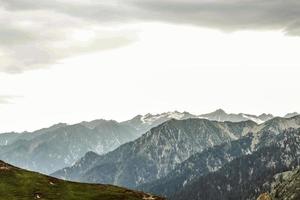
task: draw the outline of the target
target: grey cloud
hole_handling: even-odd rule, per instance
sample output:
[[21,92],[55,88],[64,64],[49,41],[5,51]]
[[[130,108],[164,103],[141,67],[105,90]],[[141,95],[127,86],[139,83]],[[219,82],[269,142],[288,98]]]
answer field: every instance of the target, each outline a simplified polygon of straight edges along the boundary
[[21,72],[26,70],[44,67],[51,63],[55,63],[64,58],[85,52],[109,49],[127,45],[135,41],[135,33],[121,33],[117,34],[100,31],[94,33],[98,36],[89,42],[77,42],[70,39],[72,32],[78,30],[88,30],[92,27],[104,27],[134,21],[159,21],[178,24],[179,23],[215,28],[226,31],[259,29],[266,30],[282,30],[291,35],[300,36],[300,2],[296,0],[195,0],[113,0],[106,1],[92,0],[58,0],[54,1],[44,0],[0,0],[0,10],[1,14],[0,23],[1,27],[0,32],[0,71],[9,72]]
[[119,0],[101,1],[94,0],[88,1],[82,1],[62,0],[51,1],[45,0],[41,0],[37,3],[36,1],[32,0],[25,0],[21,1],[17,0],[0,0],[0,3],[2,3],[4,8],[8,10],[15,11],[27,11],[44,10],[62,13],[67,14],[74,17],[79,18],[87,19],[91,21],[95,21],[105,23],[115,21],[121,22],[136,18],[136,11],[133,5],[127,0],[123,2]]
[[50,64],[54,64],[65,58],[76,55],[94,51],[104,50],[121,47],[129,44],[135,41],[129,37],[117,36],[113,37],[101,38],[97,38],[87,43],[76,43],[68,45],[65,47],[52,47],[48,44],[41,44],[40,42],[14,46],[15,47],[8,47],[5,49],[7,60],[0,60],[0,71],[11,73],[20,73],[26,70],[29,70],[47,67]]
[[99,23],[105,23],[113,21],[120,22],[134,20],[156,20],[177,23],[183,23],[206,26],[228,30],[251,29],[259,28],[264,29],[283,29],[289,33],[290,24],[298,24],[300,15],[300,2],[297,0],[232,0],[166,0],[121,0],[99,1],[96,0],[84,1],[59,0],[55,1],[39,0],[39,2],[32,0],[0,0],[7,9],[26,10],[35,10],[40,9],[51,10],[80,18],[87,18],[92,21],[96,21]]
[[[43,0],[42,0],[38,2],[30,0],[24,0],[20,1],[16,0],[0,0],[2,7],[4,7],[8,8],[12,10],[25,10],[40,9],[48,7],[48,6],[52,4],[50,4]],[[53,2],[55,2],[54,0]]]
[[287,29],[289,34],[291,35],[298,36],[300,35],[300,20],[298,21],[297,21],[288,25]]
[[28,32],[22,30],[18,30],[17,28],[6,26],[7,27],[3,26],[5,27],[1,27],[0,34],[0,45],[9,45],[9,46],[20,43],[29,42],[33,40],[34,40],[34,36],[32,35]]
[[[20,73],[24,71],[46,67],[50,64],[54,64],[63,59],[80,54],[83,54],[87,52],[103,50],[125,46],[135,41],[135,33],[127,30],[117,30],[119,31],[108,30],[100,26],[100,28],[97,23],[84,20],[61,13],[45,10],[40,10],[30,11],[26,10],[10,11],[0,9],[2,16],[0,20],[1,27],[0,32],[0,71],[10,73]],[[79,31],[90,31],[94,36],[88,41],[79,41],[73,38],[73,34]]]
[[290,25],[299,22],[300,16],[300,2],[296,0],[288,0],[284,1],[280,0],[233,0],[223,1],[219,0],[211,1],[177,1],[171,0],[167,1],[148,0],[144,1],[136,1],[135,5],[149,12],[149,15],[144,17],[154,17],[158,19],[160,18],[175,23],[185,23],[206,26],[216,28],[223,30],[259,29],[280,29],[284,30],[288,33],[291,33]]

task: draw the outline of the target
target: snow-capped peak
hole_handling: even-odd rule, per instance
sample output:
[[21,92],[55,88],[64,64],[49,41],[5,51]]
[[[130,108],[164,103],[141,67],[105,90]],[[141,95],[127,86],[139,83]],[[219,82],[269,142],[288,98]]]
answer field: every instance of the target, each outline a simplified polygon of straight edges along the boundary
[[262,120],[256,116],[254,116],[246,114],[242,114],[243,117],[250,120],[256,122],[254,123],[260,124],[265,122],[266,121]]
[[154,114],[154,115],[149,113],[145,115],[140,118],[143,123],[146,123],[151,124],[156,122],[157,121],[165,121],[169,119],[175,119],[179,120],[193,117],[197,117],[196,116],[191,114],[187,112],[183,112],[175,111],[173,112],[167,112],[159,114]]

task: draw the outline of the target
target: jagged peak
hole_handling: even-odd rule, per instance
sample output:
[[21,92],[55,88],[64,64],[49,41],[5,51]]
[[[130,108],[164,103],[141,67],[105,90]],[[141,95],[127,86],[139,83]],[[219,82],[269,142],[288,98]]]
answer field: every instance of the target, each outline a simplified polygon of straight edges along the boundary
[[111,124],[117,124],[118,122],[114,120],[113,120],[97,119],[96,120],[88,121],[83,121],[80,123],[79,124],[88,128],[93,129],[97,127],[106,124],[104,125]]
[[300,115],[298,112],[291,112],[293,113],[288,113],[283,117],[287,118],[296,117],[294,116]]
[[215,111],[214,112],[214,113],[223,114],[228,114],[222,109],[220,108]]
[[222,109],[220,108],[212,112],[205,114],[200,115],[200,116],[204,116],[217,115],[227,115],[227,113]]
[[165,112],[157,114],[153,114],[149,113],[140,117],[141,121],[149,123],[154,122],[152,121],[158,120],[162,118],[166,118],[173,119],[171,118],[177,119],[181,119],[186,117],[187,116],[193,116],[193,115],[186,111],[182,112],[176,110],[174,111]]
[[273,117],[273,115],[269,113],[263,113],[258,116],[260,117]]

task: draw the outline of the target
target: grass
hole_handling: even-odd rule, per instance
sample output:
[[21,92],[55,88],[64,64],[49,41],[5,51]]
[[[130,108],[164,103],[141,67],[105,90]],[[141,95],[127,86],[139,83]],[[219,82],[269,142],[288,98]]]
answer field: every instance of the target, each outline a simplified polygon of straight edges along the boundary
[[[110,185],[90,184],[80,183],[65,181],[54,178],[37,173],[24,170],[14,167],[0,161],[0,200],[31,200],[35,199],[44,200],[141,200],[151,198],[148,194]],[[155,197],[152,199],[161,200],[163,198]]]

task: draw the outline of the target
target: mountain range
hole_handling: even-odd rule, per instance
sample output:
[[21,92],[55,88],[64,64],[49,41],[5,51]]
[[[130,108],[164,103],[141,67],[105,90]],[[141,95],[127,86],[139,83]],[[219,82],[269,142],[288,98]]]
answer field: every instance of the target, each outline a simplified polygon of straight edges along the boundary
[[[87,182],[99,182],[120,185],[132,188],[140,184],[154,180],[165,176],[178,164],[182,162],[195,153],[200,152],[209,147],[233,140],[235,140],[256,126],[256,123],[249,121],[236,123],[232,122],[221,122],[211,121],[204,119],[197,119],[178,120],[172,119],[152,129],[136,140],[122,145],[115,150],[104,155],[92,156],[93,161],[89,160],[90,154],[80,160],[73,166],[62,170],[53,174],[54,176],[65,179]],[[92,163],[86,168],[85,162]]]
[[274,118],[274,116],[270,114],[266,114],[264,113],[258,116],[254,115],[241,113],[237,114],[233,114],[231,113],[229,114],[224,111],[225,110],[219,109],[211,113],[200,115],[198,116],[201,118],[205,118],[210,120],[221,121],[226,121],[237,122],[250,120],[255,122],[259,124]]
[[113,120],[102,120],[84,121],[80,123],[72,125],[68,125],[63,123],[58,124],[32,132],[14,133],[15,132],[0,134],[0,159],[4,160],[10,163],[23,168],[48,174],[62,168],[73,164],[90,150],[99,154],[104,154],[115,149],[122,144],[136,139],[149,129],[174,117],[183,118],[188,118],[190,115],[186,113],[181,114],[177,112],[172,113],[170,112],[159,115],[152,115],[138,116],[130,120],[122,122],[118,122]]
[[132,127],[120,124],[114,121],[110,121],[98,120],[96,126],[88,126],[88,123],[83,123],[72,125],[58,125],[54,128],[52,127],[30,133],[22,133],[12,140],[5,142],[8,145],[0,146],[0,158],[3,160],[12,164],[23,168],[48,174],[64,167],[71,165],[89,151],[94,151],[100,154],[110,151],[124,143],[135,139],[139,136],[137,131]]
[[[177,192],[173,193],[169,198],[173,200],[183,200],[187,199],[194,200],[207,200],[220,199],[224,200],[235,199],[251,199],[255,200],[260,193],[268,191],[270,189],[273,176],[278,173],[293,169],[299,165],[298,161],[300,154],[300,129],[289,129],[275,136],[274,141],[265,145],[265,142],[261,141],[260,147],[255,151],[253,153],[238,157],[227,163],[215,172],[213,172],[195,179]],[[270,140],[269,132],[265,132],[262,134],[266,134],[265,139]]]
[[[165,177],[155,181],[139,186],[139,189],[146,191],[151,191],[155,193],[169,197],[176,192],[185,188],[188,184],[193,182],[199,178],[208,174],[219,170],[226,164],[237,158],[249,155],[263,148],[279,143],[283,139],[279,137],[282,134],[287,135],[290,133],[281,133],[290,128],[300,128],[300,115],[289,119],[283,118],[275,118],[253,128],[251,132],[243,137],[237,140],[212,147],[202,152],[193,155],[179,165]],[[295,142],[297,142],[298,132],[295,133]],[[297,155],[300,153],[296,151],[292,155]]]
[[[272,178],[275,174],[290,170],[298,165],[300,116],[296,113],[290,113],[282,117],[275,117],[269,114],[263,114],[258,116],[246,114],[229,114],[220,109],[211,113],[200,115],[194,115],[187,112],[169,112],[158,114],[139,115],[127,121],[119,122],[112,120],[103,120],[85,121],[71,125],[61,123],[34,132],[12,133],[0,134],[0,159],[22,168],[40,172],[62,179],[88,183],[112,184],[129,188],[136,189],[167,197],[172,200],[187,199],[256,199],[259,194],[270,191]],[[207,191],[204,196],[201,191]]]
[[[179,112],[177,111],[158,114],[154,114],[139,115],[127,121],[119,122],[112,120],[104,120],[84,121],[80,123],[71,125],[60,123],[53,126],[32,132],[14,133],[16,132],[0,134],[0,159],[4,160],[10,163],[23,168],[49,174],[55,171],[72,165],[88,152],[92,151],[100,155],[108,153],[123,144],[134,140],[141,136],[152,128],[172,119],[182,120],[192,118],[201,118],[218,121],[246,121],[250,119],[260,123],[273,117],[271,114],[264,114],[257,116],[245,114],[228,114],[224,111],[220,109],[211,113],[200,115],[194,115],[187,112]],[[290,116],[297,114],[293,113]]]
[[[265,137],[264,132],[268,132],[268,135],[276,135],[289,128],[300,128],[300,115],[292,118],[275,118],[259,125],[252,121],[234,122],[219,122],[202,119],[171,120],[152,129],[138,139],[132,142],[124,144],[115,150],[105,155],[97,155],[89,153],[74,165],[52,174],[54,176],[60,178],[85,182],[92,182],[96,183],[101,182],[133,188],[167,177],[170,173],[171,181],[167,182],[163,180],[161,184],[153,184],[158,188],[163,190],[169,186],[173,188],[173,185],[178,183],[172,179],[176,177],[172,170],[177,170],[181,165],[185,165],[188,171],[199,173],[196,169],[197,165],[194,163],[185,163],[191,159],[194,159],[198,154],[205,153],[211,160],[209,166],[199,166],[200,169],[208,169],[208,172],[215,171],[231,160],[242,155],[250,154],[258,148],[261,144],[267,145],[273,141],[274,143],[279,142],[271,137],[267,140],[260,141]],[[208,148],[213,148],[217,159],[213,159],[211,152],[207,153]],[[148,191],[168,196],[169,194],[156,190],[150,190]],[[227,151],[228,147],[225,144],[233,145],[237,147]],[[243,141],[239,144],[234,144],[234,140]],[[249,132],[253,137],[249,140]],[[216,149],[220,145],[224,149]],[[196,167],[189,171],[190,166]],[[200,161],[205,159],[200,156]],[[186,180],[192,176],[188,175]],[[247,145],[243,144],[248,140]],[[222,155],[225,158],[219,159]],[[179,185],[187,184],[183,182]],[[183,172],[186,170],[178,170]],[[225,154],[219,152],[226,152]],[[221,144],[226,146],[225,148]],[[180,180],[183,180],[181,176]]]

